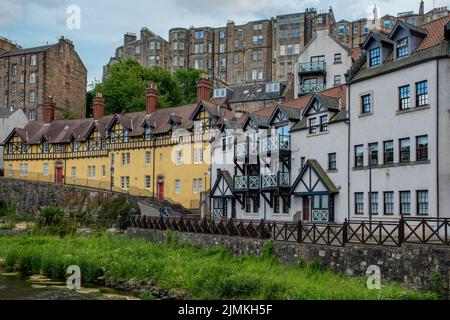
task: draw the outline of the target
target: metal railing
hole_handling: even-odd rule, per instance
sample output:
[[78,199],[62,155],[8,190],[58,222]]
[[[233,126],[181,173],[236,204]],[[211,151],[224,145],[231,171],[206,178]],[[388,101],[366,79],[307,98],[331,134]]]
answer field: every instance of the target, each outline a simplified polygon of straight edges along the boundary
[[299,73],[308,73],[321,72],[325,72],[326,70],[326,62],[324,61],[316,61],[318,62],[300,63],[299,64]]
[[235,176],[234,179],[234,189],[235,191],[239,191],[258,190],[260,187],[260,177],[258,176]]
[[343,223],[307,223],[300,221],[296,223],[290,223],[260,220],[261,221],[245,220],[222,219],[223,209],[218,209],[213,211],[217,219],[210,220],[206,219],[164,218],[141,216],[134,216],[130,218],[130,224],[132,228],[137,228],[209,234],[265,239],[272,239],[279,241],[336,246],[344,246],[348,244],[400,247],[404,244],[421,244],[445,246],[450,246],[450,219],[426,218],[401,218],[398,222],[386,221],[369,222],[365,221],[351,221],[347,220]]
[[299,95],[303,95],[313,93],[322,91],[326,89],[326,85],[323,83],[317,83],[315,84],[301,84],[300,83],[298,93],[299,91]]
[[261,153],[268,153],[280,151],[291,151],[291,136],[289,135],[283,135],[279,134],[281,135],[268,137],[261,140],[261,144],[260,148]]
[[277,172],[279,173],[271,174],[265,174],[261,175],[261,189],[279,188],[289,188],[290,186],[290,173],[286,172]]

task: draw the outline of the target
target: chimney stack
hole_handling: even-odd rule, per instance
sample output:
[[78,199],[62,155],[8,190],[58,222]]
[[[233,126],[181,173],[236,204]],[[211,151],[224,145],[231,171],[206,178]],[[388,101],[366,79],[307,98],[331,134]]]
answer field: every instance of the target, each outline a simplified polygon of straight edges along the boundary
[[425,14],[424,5],[424,0],[421,0],[419,11],[419,15],[423,15]]
[[105,105],[104,99],[101,92],[97,92],[93,100],[93,114],[94,120],[98,120],[104,116],[104,103]]
[[55,113],[56,105],[53,100],[52,96],[48,96],[45,101],[44,103],[43,116],[44,120],[44,124],[49,124],[55,120]]
[[149,85],[146,94],[146,110],[147,114],[151,114],[155,112],[158,108],[159,93],[157,89],[157,84],[151,81],[150,80]]
[[211,100],[211,96],[212,84],[208,77],[208,75],[203,73],[200,78],[197,82],[197,102],[199,102],[203,100],[205,101],[209,101]]

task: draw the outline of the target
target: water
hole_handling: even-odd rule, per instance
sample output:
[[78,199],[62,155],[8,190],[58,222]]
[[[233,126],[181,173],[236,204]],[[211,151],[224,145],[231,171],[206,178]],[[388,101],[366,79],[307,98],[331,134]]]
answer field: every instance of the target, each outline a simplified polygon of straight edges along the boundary
[[32,281],[28,278],[13,274],[5,274],[0,272],[0,300],[134,300],[134,297],[123,295],[109,288],[92,288],[86,289],[84,288],[78,292],[67,289],[63,283],[51,281],[44,281],[38,282]]

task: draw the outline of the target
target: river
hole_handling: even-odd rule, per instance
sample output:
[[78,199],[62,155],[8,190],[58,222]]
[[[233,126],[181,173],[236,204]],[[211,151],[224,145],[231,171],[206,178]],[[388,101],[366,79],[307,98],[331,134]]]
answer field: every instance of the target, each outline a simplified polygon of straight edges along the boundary
[[8,274],[0,272],[0,300],[136,300],[136,298],[118,293],[118,292],[108,288],[83,288],[78,291],[68,290],[63,283],[49,280],[34,281],[16,274]]

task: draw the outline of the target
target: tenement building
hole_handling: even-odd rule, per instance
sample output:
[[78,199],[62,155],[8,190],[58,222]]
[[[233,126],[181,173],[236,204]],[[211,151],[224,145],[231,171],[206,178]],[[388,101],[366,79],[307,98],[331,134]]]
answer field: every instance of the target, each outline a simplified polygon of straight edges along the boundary
[[234,120],[233,112],[211,102],[211,82],[203,77],[198,82],[198,103],[163,109],[158,108],[159,95],[155,84],[150,82],[146,95],[146,111],[112,115],[104,115],[104,100],[99,92],[93,101],[94,117],[75,120],[55,120],[55,101],[50,97],[46,99],[44,107],[44,119],[30,123],[22,129],[16,127],[5,140],[5,176],[10,178],[51,182],[62,184],[85,186],[138,195],[178,204],[188,209],[198,209],[200,205],[200,193],[210,189],[210,141],[213,136],[213,130],[227,120]]
[[[22,109],[11,110],[7,108],[0,108],[0,141],[4,140],[14,128],[23,128],[28,122],[28,120]],[[3,146],[4,145],[0,144],[0,175],[2,174],[4,166],[3,155]]]
[[371,31],[362,46],[362,54],[347,73],[347,84],[334,87],[279,104],[275,107],[256,111],[237,121],[227,121],[221,128],[221,134],[214,142],[212,149],[213,162],[211,200],[212,213],[214,218],[263,219],[282,221],[342,222],[346,219],[357,220],[398,220],[401,215],[415,217],[449,217],[449,181],[450,94],[448,88],[450,77],[450,15],[418,26],[398,20],[389,33]]
[[61,37],[57,44],[25,49],[16,49],[0,53],[0,106],[13,110],[21,107],[30,121],[43,120],[44,101],[46,96],[53,96],[56,107],[56,118],[60,118],[63,110],[68,109],[78,117],[84,117],[86,112],[86,101],[87,71],[73,44],[70,40]]

